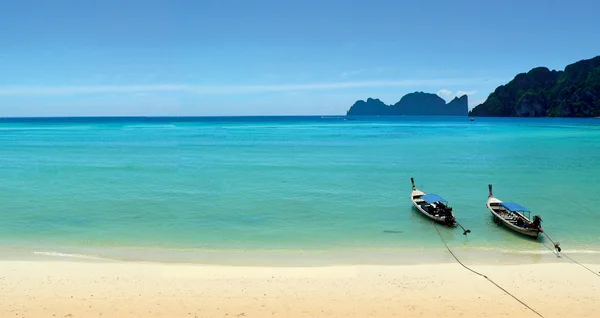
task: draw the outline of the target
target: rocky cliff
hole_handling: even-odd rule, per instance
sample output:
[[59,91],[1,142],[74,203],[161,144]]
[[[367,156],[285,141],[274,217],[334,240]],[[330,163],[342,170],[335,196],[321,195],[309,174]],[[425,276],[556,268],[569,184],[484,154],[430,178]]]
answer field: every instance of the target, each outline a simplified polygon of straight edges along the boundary
[[475,107],[469,114],[473,116],[537,117],[595,117],[600,116],[600,56],[590,59],[581,61],[568,65],[564,71],[550,70],[545,67],[535,68],[526,73],[519,74],[511,81],[505,85],[500,86],[489,96],[485,102]]

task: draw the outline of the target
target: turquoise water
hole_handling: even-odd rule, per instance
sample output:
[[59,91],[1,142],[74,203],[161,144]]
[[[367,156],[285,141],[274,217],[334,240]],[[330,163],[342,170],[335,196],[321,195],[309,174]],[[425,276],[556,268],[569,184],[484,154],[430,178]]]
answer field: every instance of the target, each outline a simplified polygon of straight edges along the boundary
[[365,118],[349,121],[338,118],[304,117],[209,118],[25,119],[0,121],[0,249],[42,253],[82,251],[100,256],[108,251],[141,250],[140,258],[151,258],[152,251],[273,251],[323,250],[354,251],[439,249],[444,248],[432,224],[412,209],[409,199],[411,176],[421,189],[448,198],[460,223],[473,231],[466,239],[459,229],[439,229],[453,247],[469,249],[537,252],[546,251],[547,239],[529,240],[495,225],[485,207],[488,183],[493,183],[495,196],[503,200],[519,202],[543,217],[545,230],[567,251],[600,252],[600,119],[484,119],[420,117]]

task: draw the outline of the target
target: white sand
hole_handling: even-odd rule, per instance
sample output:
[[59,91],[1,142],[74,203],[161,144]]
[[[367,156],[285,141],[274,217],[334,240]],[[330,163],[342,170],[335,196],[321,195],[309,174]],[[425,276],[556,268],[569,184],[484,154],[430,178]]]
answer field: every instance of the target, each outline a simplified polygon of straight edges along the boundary
[[[489,282],[456,264],[385,266],[283,267],[241,267],[130,263],[110,263],[47,261],[0,261],[0,317],[255,317],[539,317]],[[478,266],[472,267],[482,272],[546,317],[600,317],[600,278],[574,264],[565,261],[553,264]],[[596,271],[600,271],[600,265],[588,265]]]

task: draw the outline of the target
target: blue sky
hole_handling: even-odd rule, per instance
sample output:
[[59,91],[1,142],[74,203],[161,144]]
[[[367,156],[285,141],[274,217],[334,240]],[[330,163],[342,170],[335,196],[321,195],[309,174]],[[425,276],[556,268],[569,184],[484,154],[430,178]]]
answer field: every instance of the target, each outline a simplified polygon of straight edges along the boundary
[[157,1],[153,0],[53,1],[24,1],[3,1],[0,5],[0,116],[193,115],[278,115],[343,114],[356,100],[374,97],[393,104],[406,93],[420,91],[436,93],[449,100],[456,94],[469,93],[471,107],[481,102],[499,85],[506,83],[517,74],[538,66],[560,69],[575,61],[600,55],[600,44],[596,34],[600,28],[600,1],[535,0],[507,1],[311,1],[286,1],[266,0],[244,1]]

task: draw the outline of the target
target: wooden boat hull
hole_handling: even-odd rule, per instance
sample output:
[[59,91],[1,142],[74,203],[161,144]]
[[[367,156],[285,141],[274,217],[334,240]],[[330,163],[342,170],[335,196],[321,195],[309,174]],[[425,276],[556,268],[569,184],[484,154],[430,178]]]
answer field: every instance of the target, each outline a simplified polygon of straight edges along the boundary
[[502,201],[494,197],[489,197],[486,206],[493,216],[495,222],[513,231],[526,236],[534,238],[538,238],[540,231],[539,229],[527,228],[520,226],[518,226],[515,222],[514,214],[519,215],[530,222],[525,216],[519,213],[507,213],[499,204]]
[[[424,201],[419,199],[421,198],[420,197],[426,194],[426,193],[416,189],[411,191],[410,199],[413,205],[421,214],[430,219],[442,225],[452,227],[456,227],[456,222],[450,225],[446,223],[446,221],[445,216],[437,217],[425,211],[421,205]],[[454,217],[454,214],[451,215]]]

